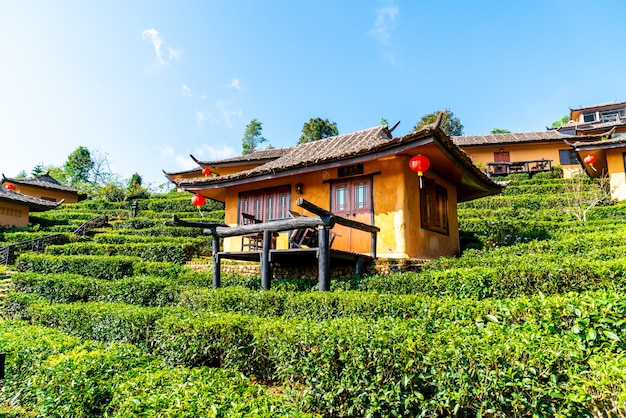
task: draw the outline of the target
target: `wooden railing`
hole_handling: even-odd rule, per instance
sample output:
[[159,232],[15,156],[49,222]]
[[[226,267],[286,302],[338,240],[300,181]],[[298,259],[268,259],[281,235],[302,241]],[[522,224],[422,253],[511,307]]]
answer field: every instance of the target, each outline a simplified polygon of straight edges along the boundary
[[524,173],[530,176],[538,172],[551,171],[551,166],[552,160],[540,159],[542,160],[530,160],[511,162],[490,162],[486,164],[488,176],[501,176],[516,173]]
[[67,242],[66,236],[62,234],[54,234],[30,240],[23,241],[0,248],[0,263],[5,265],[13,262],[17,251],[27,251],[40,252],[44,250],[46,246],[54,244],[63,244]]
[[371,257],[376,258],[376,234],[381,230],[377,227],[337,216],[299,197],[295,204],[318,216],[307,216],[281,220],[230,227],[222,223],[191,222],[182,220],[174,215],[171,221],[164,223],[169,226],[182,226],[203,228],[204,234],[212,236],[213,266],[213,287],[220,287],[220,238],[239,236],[263,232],[263,243],[260,256],[261,270],[261,283],[263,288],[270,289],[271,270],[269,256],[273,233],[303,228],[316,228],[318,232],[318,262],[319,286],[320,290],[330,290],[330,254],[329,231],[334,225],[338,224],[372,233],[371,245],[372,243]]
[[73,233],[78,236],[84,236],[88,234],[92,229],[97,228],[103,227],[108,225],[108,216],[102,215],[91,219],[83,223],[80,227],[76,229]]
[[[0,248],[0,264],[8,264],[14,262],[16,251],[24,251],[43,252],[46,246],[54,244],[65,244],[67,241],[66,236],[62,234],[53,234],[34,239],[23,241],[5,246]],[[92,229],[108,225],[108,216],[98,216],[85,222],[72,233],[78,236],[84,236],[92,230]]]

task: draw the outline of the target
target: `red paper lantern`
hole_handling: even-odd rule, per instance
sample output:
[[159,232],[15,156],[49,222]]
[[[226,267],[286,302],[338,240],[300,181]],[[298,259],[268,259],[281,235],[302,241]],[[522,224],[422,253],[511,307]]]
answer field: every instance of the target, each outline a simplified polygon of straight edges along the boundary
[[597,160],[597,158],[593,155],[590,154],[586,156],[583,161],[584,161],[585,164],[590,165],[594,164]]
[[15,186],[13,184],[9,183],[6,186],[5,185],[6,189],[10,190],[14,190],[15,188]]
[[424,172],[428,170],[430,166],[430,160],[425,156],[418,154],[410,159],[409,164],[411,170],[417,172],[418,176],[422,176]]
[[198,209],[205,204],[206,200],[204,196],[199,194],[195,194],[192,198],[191,200],[193,205],[197,207]]
[[597,158],[593,155],[589,154],[583,160],[585,164],[589,166],[595,171],[597,171],[593,164],[597,161]]
[[211,170],[208,168],[206,167],[202,169],[202,174],[206,176],[209,176],[211,174]]

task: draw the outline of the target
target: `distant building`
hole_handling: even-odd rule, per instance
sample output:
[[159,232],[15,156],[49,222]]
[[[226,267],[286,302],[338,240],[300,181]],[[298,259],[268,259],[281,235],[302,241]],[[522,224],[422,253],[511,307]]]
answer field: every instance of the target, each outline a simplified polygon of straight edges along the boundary
[[[573,135],[565,134],[555,130],[546,130],[546,131],[465,136],[452,137],[453,142],[467,153],[473,162],[485,170],[488,175],[507,175],[513,173],[527,173],[531,175],[537,172],[551,170],[554,166],[561,165],[565,177],[569,177],[574,172],[581,169],[575,153],[566,142],[582,139]],[[587,140],[599,139],[597,135],[590,135]]]
[[52,202],[23,194],[1,187],[0,190],[0,226],[9,227],[23,227],[28,225],[30,212],[41,212],[56,208],[60,203]]
[[2,184],[3,188],[12,183],[15,192],[53,202],[76,203],[87,198],[87,195],[72,187],[66,186],[61,184],[47,173],[32,179],[5,178],[3,174]]

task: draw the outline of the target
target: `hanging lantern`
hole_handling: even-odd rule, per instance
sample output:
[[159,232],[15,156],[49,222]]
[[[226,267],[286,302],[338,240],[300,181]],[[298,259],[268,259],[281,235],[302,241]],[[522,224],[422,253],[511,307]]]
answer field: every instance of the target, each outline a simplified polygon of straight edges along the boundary
[[425,156],[418,154],[410,159],[409,164],[410,168],[418,174],[419,180],[419,184],[420,190],[422,187],[422,179],[423,173],[429,169],[430,165],[430,160]]
[[191,200],[193,205],[197,207],[198,209],[205,204],[206,200],[204,196],[199,194],[195,194],[192,198]]
[[202,174],[206,176],[212,175],[211,174],[211,170],[209,168],[205,167],[202,170]]
[[425,156],[418,154],[410,159],[409,164],[411,170],[417,172],[418,176],[422,176],[424,172],[428,170],[430,166],[430,160]]
[[10,183],[9,183],[4,187],[9,190],[13,190],[15,189],[15,185],[14,185]]
[[595,171],[597,171],[593,164],[597,161],[597,158],[593,155],[589,154],[583,160],[585,164],[589,166]]

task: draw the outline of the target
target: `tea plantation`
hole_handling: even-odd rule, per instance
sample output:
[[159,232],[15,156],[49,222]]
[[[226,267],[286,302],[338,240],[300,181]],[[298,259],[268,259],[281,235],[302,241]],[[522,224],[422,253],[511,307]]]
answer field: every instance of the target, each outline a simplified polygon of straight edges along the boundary
[[[579,203],[569,201],[564,180],[541,173],[532,178],[511,176],[503,194],[464,203],[459,210],[463,255],[427,262],[420,271],[332,280],[333,292],[317,292],[313,282],[297,279],[273,283],[271,291],[260,290],[260,279],[233,275],[222,277],[223,289],[211,289],[210,269],[194,271],[186,263],[210,255],[210,241],[196,229],[162,226],[174,213],[185,220],[223,220],[223,209],[217,204],[207,204],[200,215],[185,194],[158,195],[139,202],[139,214],[132,218],[129,204],[88,201],[33,216],[29,228],[0,233],[0,246],[53,233],[66,234],[66,244],[48,246],[44,253],[21,252],[15,262],[0,268],[5,318],[0,323],[0,352],[6,353],[6,370],[0,394],[0,415],[12,417],[280,417],[397,417],[626,416],[626,205],[607,201],[589,209],[583,199],[596,193],[596,184],[588,180]],[[92,231],[85,237],[72,234],[83,222],[101,214],[109,216],[109,226]],[[585,223],[571,213],[588,209]]]

